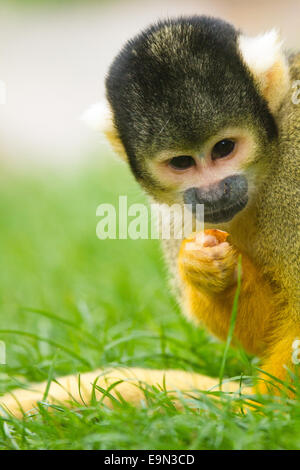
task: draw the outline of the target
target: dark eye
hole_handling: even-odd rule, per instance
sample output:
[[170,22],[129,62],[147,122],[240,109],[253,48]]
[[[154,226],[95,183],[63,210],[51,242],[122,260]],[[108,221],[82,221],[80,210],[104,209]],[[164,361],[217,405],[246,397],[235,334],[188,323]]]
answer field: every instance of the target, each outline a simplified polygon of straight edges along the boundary
[[213,148],[211,154],[212,160],[214,160],[225,157],[232,153],[235,147],[235,142],[232,140],[228,139],[224,139],[216,144]]
[[190,156],[179,156],[172,158],[169,162],[169,164],[172,168],[180,170],[184,170],[189,168],[195,165],[195,163],[194,159]]

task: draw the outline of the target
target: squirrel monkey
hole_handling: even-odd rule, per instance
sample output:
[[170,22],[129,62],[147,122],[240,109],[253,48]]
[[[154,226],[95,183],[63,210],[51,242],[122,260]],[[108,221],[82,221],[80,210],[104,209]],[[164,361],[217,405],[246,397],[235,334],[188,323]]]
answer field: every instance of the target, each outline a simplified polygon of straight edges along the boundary
[[[284,52],[277,32],[273,30],[257,37],[248,37],[225,22],[213,18],[197,16],[157,22],[128,42],[111,65],[106,81],[107,104],[94,105],[85,116],[93,127],[104,132],[114,148],[128,163],[137,180],[152,199],[161,204],[190,204],[193,209],[199,204],[204,204],[205,231],[202,239],[193,236],[188,240],[163,240],[165,256],[174,277],[183,311],[189,318],[205,325],[211,333],[224,340],[227,336],[237,282],[238,256],[242,256],[242,280],[234,338],[245,350],[262,358],[262,369],[283,381],[289,380],[289,370],[295,372],[292,356],[294,341],[300,337],[300,218],[299,214],[300,188],[300,108],[292,100],[292,82],[300,78],[300,54],[289,55]],[[131,384],[141,381],[151,384],[165,381],[167,388],[186,389],[190,388],[209,389],[217,383],[214,379],[186,372],[132,369],[105,373],[98,371],[80,376],[85,399],[90,396],[92,384],[101,373],[102,383],[123,377],[130,379],[116,387],[127,399],[137,403],[143,393]],[[52,401],[67,400],[70,393],[80,401],[76,376],[68,376],[51,385],[49,395]],[[45,385],[38,385],[35,392],[18,390],[14,395],[24,410],[31,408],[42,395]],[[1,402],[16,413],[19,406],[14,398],[6,396]],[[261,380],[259,389],[263,393],[277,391]],[[186,249],[192,239],[196,249]],[[229,233],[227,240],[220,231]]]

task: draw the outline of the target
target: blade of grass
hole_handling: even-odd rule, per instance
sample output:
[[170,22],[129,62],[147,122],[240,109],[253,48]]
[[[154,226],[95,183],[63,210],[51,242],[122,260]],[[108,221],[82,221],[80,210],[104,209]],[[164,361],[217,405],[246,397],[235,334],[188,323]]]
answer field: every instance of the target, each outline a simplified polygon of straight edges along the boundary
[[53,360],[50,367],[48,376],[47,383],[43,396],[42,401],[46,401],[49,391],[51,383],[53,379],[55,362],[57,357],[58,351],[56,350],[54,355]]
[[282,390],[282,388],[274,382],[276,382],[284,387],[284,389],[286,389],[290,391],[295,394],[296,394],[296,389],[289,385],[285,382],[269,373],[258,367],[254,368],[261,373],[272,379],[272,381],[269,381],[265,379],[260,378],[260,379],[274,387],[275,387],[279,390]]
[[75,330],[77,334],[83,338],[86,342],[88,344],[92,347],[98,349],[101,345],[98,340],[85,329],[81,326],[79,331],[78,328],[78,324],[54,314],[53,313],[38,309],[23,307],[22,306],[21,311],[27,312],[40,315],[64,324],[69,327]]
[[228,333],[221,365],[220,369],[219,380],[219,384],[220,390],[222,390],[222,386],[226,361],[229,349],[233,336],[236,321],[238,310],[238,302],[240,294],[241,287],[241,283],[242,267],[241,255],[239,255],[237,269],[237,287],[234,298],[232,311],[230,321],[229,329]]
[[28,337],[39,341],[43,341],[57,348],[58,349],[60,349],[71,356],[79,360],[80,362],[89,367],[91,367],[91,365],[87,360],[83,358],[73,351],[66,347],[54,341],[47,338],[44,338],[38,335],[31,333],[18,330],[8,329],[0,329],[0,334],[13,334]]

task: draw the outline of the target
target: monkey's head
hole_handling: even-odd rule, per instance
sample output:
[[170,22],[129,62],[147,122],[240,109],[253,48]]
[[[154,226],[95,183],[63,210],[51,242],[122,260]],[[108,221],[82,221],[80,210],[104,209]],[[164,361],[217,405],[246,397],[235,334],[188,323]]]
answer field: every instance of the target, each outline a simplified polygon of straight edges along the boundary
[[[106,111],[103,130],[118,153],[127,160],[135,176],[145,190],[159,202],[176,203],[204,204],[205,222],[214,223],[228,222],[252,200],[266,170],[277,135],[277,129],[274,116],[286,94],[289,83],[288,68],[275,30],[253,39],[246,37],[225,22],[207,17],[192,17],[160,22],[150,27],[127,43],[111,65],[106,81],[108,107]],[[100,126],[97,115],[100,108],[96,106],[85,115],[96,127]]]

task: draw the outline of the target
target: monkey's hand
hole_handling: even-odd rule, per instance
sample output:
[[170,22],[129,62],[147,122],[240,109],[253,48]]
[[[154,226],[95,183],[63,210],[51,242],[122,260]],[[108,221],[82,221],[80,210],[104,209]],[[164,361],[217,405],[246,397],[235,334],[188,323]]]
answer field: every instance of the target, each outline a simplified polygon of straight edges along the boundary
[[193,234],[187,239],[182,242],[179,254],[179,272],[183,281],[206,293],[220,293],[236,284],[237,278],[237,266],[238,254],[234,248],[227,241],[228,234],[222,231],[209,229],[199,234]]

